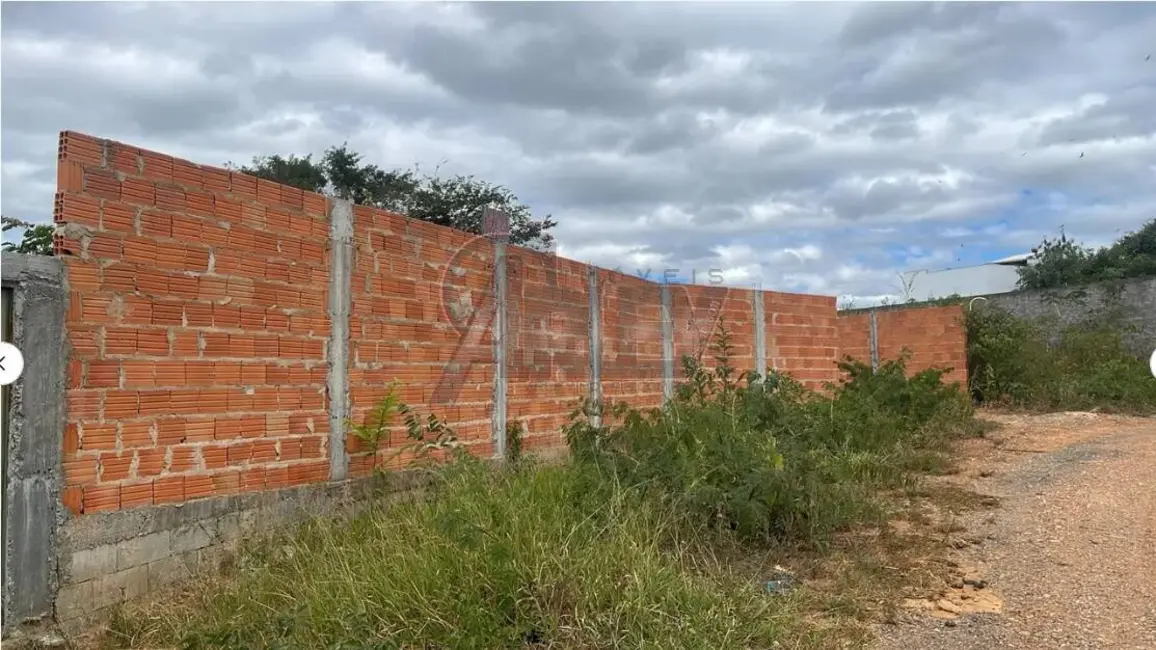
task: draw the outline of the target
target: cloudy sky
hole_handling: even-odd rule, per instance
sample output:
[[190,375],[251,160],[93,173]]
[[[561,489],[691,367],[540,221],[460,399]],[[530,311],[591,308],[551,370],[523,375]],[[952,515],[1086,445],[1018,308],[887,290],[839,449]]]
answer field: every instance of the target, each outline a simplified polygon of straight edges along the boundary
[[156,149],[206,164],[247,161],[257,154],[318,153],[342,140],[380,166],[435,166],[507,185],[538,213],[555,215],[560,255],[624,269],[677,269],[684,276],[720,267],[734,284],[860,297],[861,301],[898,291],[897,270],[968,265],[1025,251],[1060,228],[1090,244],[1105,244],[1156,215],[1156,56],[1156,4],[608,4],[514,3],[438,4],[4,3],[2,7],[2,200],[3,214],[50,221],[57,132],[68,128]]

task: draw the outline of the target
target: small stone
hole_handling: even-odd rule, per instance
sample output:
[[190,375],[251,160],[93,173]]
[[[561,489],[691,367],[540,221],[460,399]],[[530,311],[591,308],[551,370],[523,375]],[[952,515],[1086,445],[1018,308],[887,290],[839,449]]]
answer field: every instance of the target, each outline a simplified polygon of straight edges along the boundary
[[957,579],[950,584],[953,589],[963,589],[965,585],[964,580]]
[[952,628],[956,627],[959,623],[954,619],[948,619],[944,621],[944,623],[945,627]]
[[977,578],[967,578],[962,582],[977,589],[983,589],[987,586],[986,580]]

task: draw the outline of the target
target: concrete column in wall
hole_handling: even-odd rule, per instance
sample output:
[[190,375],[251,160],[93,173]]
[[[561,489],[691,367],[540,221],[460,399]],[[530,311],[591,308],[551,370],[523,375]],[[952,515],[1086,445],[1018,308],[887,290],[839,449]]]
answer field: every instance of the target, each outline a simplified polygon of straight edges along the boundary
[[877,372],[879,367],[880,359],[878,343],[878,331],[877,314],[875,310],[869,311],[869,349],[872,372]]
[[759,289],[754,289],[752,297],[754,330],[755,328],[755,370],[761,377],[767,375],[766,351],[766,324],[763,299],[763,292]]
[[493,339],[493,355],[494,369],[491,432],[494,457],[501,459],[506,457],[507,391],[507,366],[508,314],[507,277],[507,244],[509,236],[509,214],[488,206],[483,211],[483,234],[493,242],[494,266],[492,293],[494,297]]
[[588,294],[589,308],[588,325],[590,368],[588,395],[592,409],[590,417],[591,424],[596,427],[601,425],[602,396],[601,391],[601,321],[600,298],[598,283],[598,271],[596,267],[591,266],[587,268],[588,274]]
[[349,340],[354,233],[352,203],[346,200],[330,198],[328,204],[330,231],[330,273],[328,315],[330,322],[330,332],[327,351],[329,364],[327,379],[327,385],[330,426],[329,440],[330,480],[339,481],[348,478],[349,458],[345,445],[345,432],[350,403],[348,382],[350,345]]
[[5,310],[11,321],[3,324],[3,339],[17,347],[24,355],[24,372],[5,390],[3,452],[0,462],[4,462],[3,543],[3,633],[27,619],[51,614],[59,585],[57,581],[58,524],[63,520],[61,467],[66,420],[65,382],[67,358],[64,327],[69,295],[64,270],[60,258],[5,253],[0,260]]
[[661,314],[663,365],[663,390],[664,402],[669,402],[674,396],[674,324],[672,304],[672,296],[669,283],[664,282],[661,286]]

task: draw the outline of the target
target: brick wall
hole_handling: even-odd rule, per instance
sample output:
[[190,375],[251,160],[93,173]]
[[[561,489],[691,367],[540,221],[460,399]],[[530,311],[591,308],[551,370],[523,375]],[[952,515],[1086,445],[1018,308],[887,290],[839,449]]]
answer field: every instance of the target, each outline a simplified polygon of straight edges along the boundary
[[808,388],[818,390],[827,382],[836,381],[838,374],[835,364],[840,346],[834,297],[772,292],[764,292],[764,303],[768,362],[774,368],[798,379]]
[[866,311],[846,314],[839,314],[837,321],[837,328],[839,340],[839,354],[840,358],[847,356],[857,360],[869,363],[871,359],[870,315]]
[[671,285],[670,290],[673,319],[674,343],[677,376],[682,377],[682,359],[685,354],[699,360],[705,367],[714,368],[717,364],[712,346],[718,326],[724,326],[729,335],[731,360],[730,364],[740,373],[755,369],[755,333],[752,291],[715,286]]
[[[386,394],[393,381],[399,398],[427,414],[431,412],[452,422],[460,440],[482,456],[489,453],[493,366],[490,321],[494,310],[488,282],[494,259],[489,241],[470,234],[409,219],[385,211],[354,206],[354,257],[351,286],[349,389],[352,421],[361,422]],[[392,452],[402,443],[405,433],[398,425],[374,456],[350,434],[345,438],[353,475],[365,474],[384,462],[398,465],[407,459]]]
[[663,354],[661,308],[661,287],[657,284],[613,271],[597,269],[601,322],[601,388],[604,399],[611,401],[626,401],[639,408],[660,407],[663,397]]
[[589,313],[589,279],[586,265],[527,249],[511,247],[509,251],[508,273],[508,317],[509,341],[507,358],[508,390],[508,419],[520,421],[526,428],[525,447],[531,449],[564,444],[559,433],[574,409],[578,397],[586,394],[590,378]]
[[911,349],[912,356],[907,366],[914,373],[932,367],[951,367],[953,371],[944,378],[948,381],[959,381],[966,385],[967,377],[966,354],[966,332],[963,322],[962,306],[957,305],[905,310],[885,311],[877,315],[880,359],[898,358],[904,348]]
[[65,503],[74,513],[130,508],[242,491],[270,489],[326,479],[327,420],[324,399],[328,326],[325,307],[328,282],[326,198],[261,180],[74,133],[61,135],[55,221],[63,227],[54,246],[65,262],[71,298],[65,327],[73,352],[68,364],[68,423],[64,441]]
[[[376,454],[345,431],[331,431],[345,405],[350,420],[361,423],[394,384],[402,401],[445,419],[476,455],[491,456],[495,376],[493,275],[496,257],[491,240],[364,206],[349,207],[312,193],[69,131],[60,141],[56,248],[65,263],[71,300],[65,329],[73,351],[68,363],[68,424],[64,439],[65,503],[73,513],[108,511],[327,481],[331,476],[364,475],[384,463],[406,461],[394,455],[405,434],[399,423]],[[560,446],[559,431],[578,401],[591,391],[591,277],[598,300],[600,385],[604,397],[646,408],[662,404],[664,365],[662,286],[654,282],[513,246],[507,253],[507,419],[525,425],[528,448]],[[682,377],[681,356],[692,355],[712,367],[711,334],[721,322],[731,334],[732,364],[740,371],[756,369],[757,328],[762,326],[766,366],[790,373],[813,389],[837,378],[834,362],[840,350],[862,357],[866,351],[865,316],[836,318],[834,297],[762,292],[764,323],[755,323],[755,292],[716,286],[668,286],[675,376]],[[956,360],[962,372],[962,333],[948,309],[880,313],[880,350],[886,359],[907,344],[917,352],[911,368]],[[348,305],[348,340],[341,338],[334,323],[346,323],[341,301]],[[344,377],[328,376],[339,360],[346,362]],[[348,287],[328,295],[342,277]]]
[[[905,349],[911,353],[907,366],[909,372],[914,373],[931,367],[952,368],[945,377],[945,381],[959,381],[963,386],[967,384],[966,336],[961,305],[882,308],[875,310],[879,360],[883,361],[898,358]],[[869,322],[871,310],[859,310],[841,313],[838,317],[838,334],[841,341],[840,356],[848,355],[865,362],[870,362],[870,337]]]

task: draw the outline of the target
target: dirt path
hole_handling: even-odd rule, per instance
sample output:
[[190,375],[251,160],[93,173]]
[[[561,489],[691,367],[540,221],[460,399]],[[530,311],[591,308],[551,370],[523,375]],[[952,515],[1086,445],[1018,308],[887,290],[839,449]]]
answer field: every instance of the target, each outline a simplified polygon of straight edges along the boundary
[[880,647],[914,650],[1012,648],[1156,649],[1156,419],[1069,413],[1044,416],[985,416],[1004,425],[985,439],[967,443],[962,473],[942,479],[1000,499],[1000,508],[976,512],[963,520],[961,536],[974,542],[952,553],[968,582],[958,581],[936,601],[910,601],[896,624],[879,626]]

